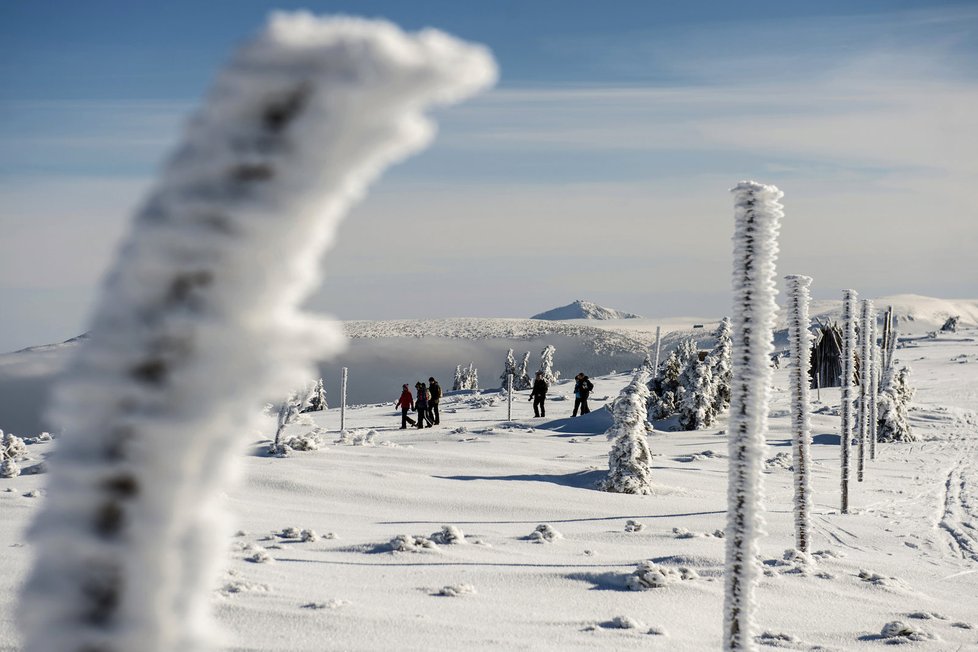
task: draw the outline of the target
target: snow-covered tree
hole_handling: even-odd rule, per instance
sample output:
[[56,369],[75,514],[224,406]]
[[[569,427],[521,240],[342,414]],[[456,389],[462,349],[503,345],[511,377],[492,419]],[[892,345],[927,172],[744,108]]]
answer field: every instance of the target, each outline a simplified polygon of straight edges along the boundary
[[479,390],[478,371],[474,366],[474,363],[470,363],[469,367],[465,371],[465,379],[466,389],[475,390]]
[[551,386],[556,383],[560,375],[560,371],[555,371],[553,367],[554,363],[554,359],[555,347],[551,345],[547,345],[541,352],[541,361],[539,371],[542,372],[544,380]]
[[210,649],[214,630],[208,617],[218,568],[225,561],[227,544],[222,499],[241,442],[257,425],[258,408],[292,378],[313,376],[310,360],[333,356],[344,336],[336,325],[301,312],[301,307],[320,281],[321,254],[332,240],[339,221],[387,166],[428,145],[435,130],[423,112],[433,105],[457,101],[488,85],[496,75],[488,52],[429,29],[410,36],[389,23],[348,18],[325,20],[300,12],[272,14],[268,28],[239,49],[183,132],[183,140],[142,206],[98,299],[89,338],[78,348],[56,387],[51,415],[71,436],[60,439],[51,461],[45,500],[32,527],[33,565],[18,603],[23,652],[102,650],[154,652]]
[[602,489],[609,492],[635,494],[652,494],[651,473],[651,452],[648,445],[647,436],[651,429],[646,417],[649,392],[647,385],[649,372],[641,368],[634,378],[621,392],[610,407],[613,419],[613,425],[607,433],[607,438],[615,440],[609,455],[609,475],[601,484]]
[[284,446],[281,442],[281,437],[286,427],[295,420],[303,410],[304,401],[302,396],[297,393],[293,393],[284,401],[278,405],[277,412],[277,427],[273,443],[269,446],[268,453],[274,455],[282,455],[284,452]]
[[661,396],[654,393],[651,394],[649,403],[648,416],[648,420],[657,420],[666,419],[676,412],[677,408],[675,396],[672,391],[664,391]]
[[515,376],[515,390],[526,390],[531,389],[533,382],[528,372],[531,354],[528,350],[524,356]]
[[736,226],[734,235],[732,377],[728,439],[729,461],[726,543],[724,620],[722,640],[725,651],[755,649],[755,586],[759,574],[757,538],[762,527],[761,480],[772,372],[769,362],[773,347],[773,334],[776,312],[775,262],[778,250],[777,237],[783,212],[779,201],[783,194],[777,187],[744,181],[734,188]]
[[664,363],[663,373],[660,385],[663,395],[667,392],[672,393],[676,397],[679,393],[681,388],[680,381],[680,376],[684,367],[678,355],[676,350],[672,350]]
[[507,388],[509,380],[508,380],[511,375],[514,377],[514,387],[515,385],[515,379],[517,376],[517,369],[513,349],[509,349],[507,354],[503,372],[500,377],[502,388]]
[[690,361],[682,377],[684,388],[681,402],[678,407],[680,427],[684,430],[694,430],[707,428],[714,423],[716,417],[714,380],[712,366],[705,361],[700,361],[694,357]]
[[788,299],[788,326],[791,363],[789,378],[791,400],[792,454],[794,481],[794,504],[795,548],[807,558],[810,552],[810,516],[812,504],[810,474],[810,412],[809,385],[810,351],[813,337],[809,329],[809,312],[811,277],[799,275],[785,276]]
[[321,377],[318,381],[311,383],[307,390],[302,410],[303,412],[322,411],[328,409],[328,405],[326,397],[326,392],[323,379]]
[[844,291],[842,320],[843,332],[843,372],[841,382],[841,398],[840,413],[841,417],[840,440],[841,484],[841,513],[848,513],[849,500],[850,457],[854,417],[854,406],[853,385],[855,373],[856,327],[857,316],[856,311],[857,294],[855,290],[849,289]]
[[909,381],[911,371],[908,366],[904,366],[897,370],[893,366],[887,374],[878,399],[878,440],[882,442],[900,441],[905,442],[916,441],[916,437],[913,433],[909,422],[908,415],[909,406],[915,392]]
[[463,369],[461,365],[457,365],[454,376],[453,387],[453,391],[459,391],[463,389],[464,379]]
[[732,336],[731,323],[729,317],[723,317],[715,333],[716,345],[710,353],[708,359],[712,368],[715,393],[714,398],[714,409],[718,414],[729,407],[730,401],[731,366],[731,350]]
[[857,481],[862,482],[864,478],[866,451],[869,426],[871,391],[870,387],[872,374],[871,360],[871,324],[875,319],[875,313],[872,300],[865,299],[861,303],[859,338],[860,355],[859,378],[859,391],[857,416],[858,420],[858,444]]

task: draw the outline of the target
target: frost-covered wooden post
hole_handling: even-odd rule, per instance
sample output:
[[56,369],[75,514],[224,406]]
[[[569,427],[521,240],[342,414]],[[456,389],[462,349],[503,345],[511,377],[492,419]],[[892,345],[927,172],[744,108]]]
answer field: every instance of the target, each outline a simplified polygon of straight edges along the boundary
[[656,326],[656,342],[655,355],[652,373],[653,380],[658,379],[661,347],[661,326]]
[[18,606],[24,652],[166,652],[207,650],[215,643],[210,611],[215,583],[228,552],[223,495],[246,440],[260,423],[260,406],[298,378],[314,377],[312,361],[336,354],[344,336],[339,328],[300,310],[320,281],[321,254],[333,240],[339,221],[388,166],[427,146],[435,130],[424,114],[429,107],[458,101],[491,84],[496,72],[489,52],[430,29],[409,36],[391,23],[347,18],[324,20],[302,12],[273,14],[266,29],[237,51],[184,131],[183,139],[134,221],[98,299],[90,332],[59,381],[50,414],[72,436],[59,439],[50,467],[47,496],[31,530],[34,562]]
[[857,415],[859,420],[858,429],[858,452],[857,481],[861,483],[864,479],[864,473],[867,443],[869,428],[871,389],[872,370],[871,359],[872,333],[871,320],[874,313],[872,300],[865,299],[861,303],[860,328],[859,340],[860,350],[860,374],[859,409]]
[[841,492],[840,511],[845,515],[849,510],[849,492],[851,445],[853,422],[853,387],[856,340],[856,305],[858,296],[855,290],[849,289],[844,291],[842,321],[844,330],[842,356],[841,402],[840,406],[841,422],[840,432]]
[[784,277],[787,283],[789,340],[790,354],[793,361],[790,371],[791,411],[793,447],[794,497],[794,516],[796,549],[807,556],[809,552],[809,525],[812,500],[809,475],[810,447],[809,373],[811,341],[809,310],[811,277],[799,275],[791,275]]
[[507,375],[507,421],[512,421],[513,385],[514,387],[514,374],[511,373]]
[[880,370],[880,351],[877,345],[877,322],[875,311],[871,321],[871,369],[869,429],[869,453],[871,461],[876,459],[876,447],[878,432],[878,407],[877,403],[879,394]]
[[341,432],[345,430],[345,422],[347,399],[347,391],[348,371],[348,367],[343,367],[341,371],[341,395],[340,418],[340,430]]
[[778,250],[777,238],[783,213],[779,200],[784,195],[778,188],[745,180],[734,188],[735,219],[733,277],[732,352],[732,383],[728,442],[729,462],[723,645],[725,650],[756,650],[754,638],[755,587],[759,572],[757,560],[757,538],[762,526],[761,477],[767,422],[771,375],[770,358],[773,351],[773,331],[776,313],[775,263]]

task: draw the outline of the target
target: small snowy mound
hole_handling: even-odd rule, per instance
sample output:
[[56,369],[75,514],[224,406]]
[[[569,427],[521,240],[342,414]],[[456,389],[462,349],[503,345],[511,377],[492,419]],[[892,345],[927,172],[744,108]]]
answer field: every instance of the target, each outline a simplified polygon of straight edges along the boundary
[[0,448],[4,454],[0,456],[9,459],[18,460],[27,456],[27,448],[23,439],[10,433],[5,434],[0,429]]
[[672,531],[676,539],[686,539],[695,538],[701,535],[692,532],[686,528],[682,527],[674,527]]
[[430,537],[431,540],[440,545],[445,545],[466,544],[465,535],[458,527],[451,525],[447,525],[442,527],[441,531],[433,533]]
[[527,539],[536,543],[553,543],[563,538],[563,535],[555,529],[550,524],[539,524],[536,528],[527,538]]
[[650,560],[639,563],[635,571],[626,578],[626,585],[630,590],[641,591],[664,587],[677,582],[697,579],[699,575],[692,569],[685,567],[676,568],[665,566],[661,566]]
[[624,531],[629,533],[642,531],[645,528],[644,524],[634,520],[627,520],[625,526]]
[[796,574],[807,575],[814,567],[814,561],[812,557],[801,551],[792,548],[785,550],[781,558],[777,559],[762,560],[762,563],[765,567],[764,574],[768,576],[773,576],[776,574]]
[[695,462],[710,459],[721,459],[726,457],[725,455],[713,450],[706,450],[699,452],[685,455],[681,455],[674,458],[676,461],[683,462]]
[[284,444],[289,448],[296,451],[312,451],[319,450],[323,444],[322,440],[316,432],[312,431],[303,435],[290,437]]
[[422,552],[428,550],[437,550],[438,548],[435,542],[428,538],[418,535],[408,535],[402,534],[394,537],[388,544],[392,552]]
[[296,527],[286,527],[275,535],[284,539],[299,539],[301,535],[301,530]]
[[451,585],[445,586],[433,594],[433,595],[445,597],[462,597],[476,594],[475,588],[470,584],[466,584]]
[[765,468],[769,470],[778,469],[789,470],[793,470],[792,454],[785,452],[781,452],[771,458],[765,460]]
[[881,638],[886,639],[896,640],[905,639],[909,641],[917,641],[934,640],[934,636],[920,628],[902,621],[892,621],[884,625],[880,633]]
[[254,546],[251,549],[253,550],[252,554],[246,557],[245,560],[253,563],[267,563],[273,560],[265,548]]
[[349,431],[345,430],[340,433],[340,437],[334,442],[339,445],[360,446],[376,446],[376,438],[378,434],[376,430],[371,429],[369,430],[355,430]]
[[318,610],[329,609],[334,610],[342,608],[351,604],[350,601],[342,599],[333,599],[323,603],[312,602],[301,605],[299,607],[305,609]]
[[303,529],[299,534],[299,538],[301,542],[310,542],[315,541],[319,539],[319,535],[315,530],[309,529]]
[[219,595],[226,597],[239,594],[253,592],[270,592],[270,587],[266,584],[250,582],[238,579],[234,579],[224,584],[218,591]]
[[607,629],[643,629],[646,627],[642,622],[628,616],[617,616],[608,621],[599,624],[601,627]]
[[810,646],[803,644],[801,640],[794,636],[789,634],[766,631],[755,637],[755,641],[760,644],[771,647],[795,649],[810,649]]

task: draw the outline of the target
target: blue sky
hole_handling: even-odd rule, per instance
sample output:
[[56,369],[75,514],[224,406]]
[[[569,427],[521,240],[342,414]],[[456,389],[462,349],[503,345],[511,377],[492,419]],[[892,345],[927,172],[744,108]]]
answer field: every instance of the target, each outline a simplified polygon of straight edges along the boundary
[[[439,115],[440,135],[432,149],[392,170],[342,227],[340,245],[326,260],[327,282],[309,304],[343,318],[529,315],[580,297],[645,315],[720,315],[729,312],[730,200],[726,190],[743,177],[777,184],[786,192],[781,271],[815,276],[815,297],[836,297],[843,287],[855,287],[867,296],[911,292],[949,297],[978,297],[973,253],[978,247],[978,195],[972,189],[978,166],[978,6],[973,2],[450,2],[367,2],[271,3],[243,0],[199,2],[8,2],[0,3],[0,306],[0,351],[71,337],[84,329],[91,298],[131,215],[190,112],[232,46],[256,31],[272,8],[385,17],[409,29],[433,26],[491,47],[503,73],[498,89],[477,100]],[[892,253],[885,259],[865,255],[870,241]]]

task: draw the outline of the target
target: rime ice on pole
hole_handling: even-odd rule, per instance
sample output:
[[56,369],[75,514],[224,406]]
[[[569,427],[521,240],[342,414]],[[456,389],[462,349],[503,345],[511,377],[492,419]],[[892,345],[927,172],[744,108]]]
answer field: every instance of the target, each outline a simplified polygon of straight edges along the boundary
[[840,511],[845,515],[849,510],[849,493],[851,442],[853,431],[854,412],[853,383],[855,372],[856,318],[855,310],[858,296],[855,290],[849,289],[844,291],[842,320],[844,329],[843,340],[843,367],[841,383],[841,404],[840,453],[841,473],[840,486],[841,490]]
[[783,213],[779,200],[784,195],[778,188],[745,180],[733,188],[735,211],[732,332],[732,378],[730,416],[728,432],[729,465],[723,646],[725,650],[750,650],[755,648],[754,637],[755,586],[759,572],[757,558],[757,538],[763,526],[761,515],[762,503],[761,473],[763,463],[771,378],[770,358],[773,351],[773,331],[776,313],[775,261],[778,253],[777,238]]
[[865,464],[867,441],[869,434],[869,427],[871,391],[870,387],[872,375],[871,352],[871,338],[872,328],[871,321],[874,314],[873,301],[868,299],[861,302],[860,328],[859,338],[860,352],[860,382],[858,418],[858,455],[857,478],[859,482],[863,482]]
[[810,452],[810,425],[809,374],[812,337],[809,327],[810,322],[809,311],[811,277],[799,275],[785,276],[788,298],[788,323],[791,364],[789,375],[793,448],[794,492],[794,516],[796,549],[807,557],[810,552],[809,539],[809,525],[812,502],[809,472]]
[[273,14],[266,29],[236,52],[185,131],[184,138],[136,219],[99,299],[90,335],[57,388],[52,417],[72,435],[62,439],[51,465],[49,496],[32,529],[37,555],[20,604],[26,652],[60,652],[70,650],[200,650],[208,647],[210,590],[224,549],[220,494],[231,473],[240,437],[257,427],[247,417],[294,379],[313,376],[309,360],[337,352],[343,340],[339,328],[299,312],[300,305],[319,282],[320,256],[333,239],[338,222],[387,166],[427,146],[435,129],[422,113],[431,106],[459,101],[490,85],[497,75],[489,52],[432,29],[408,36],[391,23],[347,18],[324,20],[302,12]]

